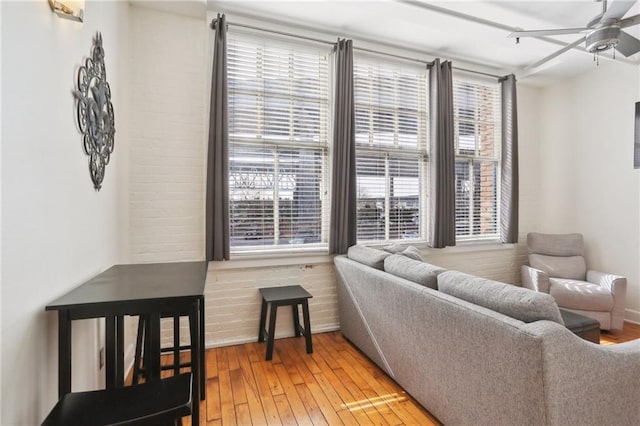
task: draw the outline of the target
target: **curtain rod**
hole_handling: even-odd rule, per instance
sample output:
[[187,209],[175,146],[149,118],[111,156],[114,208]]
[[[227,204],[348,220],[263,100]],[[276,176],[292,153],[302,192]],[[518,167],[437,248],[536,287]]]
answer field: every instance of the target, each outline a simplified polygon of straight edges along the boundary
[[[320,39],[300,35],[286,32],[262,28],[245,24],[231,22],[227,22],[227,25],[231,25],[280,35],[295,38],[311,41],[324,44],[334,45],[335,43]],[[431,67],[434,62],[432,61],[427,61],[415,58],[398,55],[360,47],[354,46],[353,49],[367,52],[400,59],[421,63]],[[493,74],[469,69],[461,68],[453,66],[452,68],[459,71],[482,75],[498,79],[504,78],[502,76]],[[211,29],[215,29],[218,18],[214,18],[210,24]]]

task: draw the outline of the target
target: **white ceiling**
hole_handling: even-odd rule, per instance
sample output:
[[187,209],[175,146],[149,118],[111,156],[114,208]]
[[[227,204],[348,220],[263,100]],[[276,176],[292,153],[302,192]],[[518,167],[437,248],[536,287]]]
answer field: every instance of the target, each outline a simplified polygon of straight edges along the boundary
[[[590,54],[574,50],[562,54],[531,75],[526,76],[522,69],[559,50],[563,46],[532,38],[523,38],[517,46],[514,39],[506,37],[516,27],[528,30],[585,26],[587,22],[601,12],[602,4],[591,0],[555,1],[453,1],[424,1],[405,2],[390,0],[365,1],[361,0],[299,0],[295,1],[243,0],[227,1],[207,0],[208,11],[228,13],[231,19],[254,18],[253,22],[282,23],[296,27],[291,32],[307,27],[327,35],[327,41],[339,36],[354,38],[355,47],[359,40],[375,40],[452,60],[456,63],[467,62],[466,66],[500,74],[515,72],[520,81],[541,85],[591,70],[596,66]],[[490,21],[489,23],[481,23],[433,10],[432,6]],[[565,44],[579,39],[579,35],[549,37]],[[616,60],[637,63],[640,53],[625,59],[619,53]],[[626,30],[632,35],[640,38],[640,25]],[[611,60],[611,50],[600,56],[601,64]],[[626,16],[636,15],[640,10],[636,3]]]

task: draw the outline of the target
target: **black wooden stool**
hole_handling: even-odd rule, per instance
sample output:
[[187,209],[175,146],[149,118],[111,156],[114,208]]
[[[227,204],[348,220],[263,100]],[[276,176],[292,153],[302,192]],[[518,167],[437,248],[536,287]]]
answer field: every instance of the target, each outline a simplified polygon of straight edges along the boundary
[[192,373],[188,373],[161,380],[152,380],[144,384],[93,391],[72,393],[66,394],[54,407],[41,426],[59,426],[78,425],[89,426],[122,425],[152,426],[180,424],[182,417],[190,415],[192,406]]
[[[134,367],[132,377],[132,383],[135,384],[139,383],[139,378],[145,376],[146,370],[145,368],[148,364],[148,351],[145,350],[145,356],[142,358],[142,347],[148,348],[150,344],[148,341],[149,331],[148,333],[149,319],[143,315],[139,317],[135,351],[134,360]],[[173,321],[173,347],[161,348],[161,353],[173,352],[173,363],[170,365],[165,365],[161,366],[161,370],[173,370],[175,375],[180,374],[180,368],[191,367],[191,362],[180,363],[180,351],[192,349],[190,345],[180,345],[180,315],[161,315],[162,318],[172,317]]]
[[[299,285],[293,285],[287,286],[264,288],[259,289],[262,296],[262,302],[258,342],[264,342],[266,334],[267,340],[266,360],[271,360],[273,351],[277,310],[279,306],[291,306],[293,314],[293,323],[295,335],[297,337],[304,333],[306,344],[306,353],[313,353],[311,335],[308,299],[314,297]],[[298,306],[302,304],[304,327],[300,326]],[[270,312],[269,331],[265,330],[267,311],[268,305],[270,305]]]

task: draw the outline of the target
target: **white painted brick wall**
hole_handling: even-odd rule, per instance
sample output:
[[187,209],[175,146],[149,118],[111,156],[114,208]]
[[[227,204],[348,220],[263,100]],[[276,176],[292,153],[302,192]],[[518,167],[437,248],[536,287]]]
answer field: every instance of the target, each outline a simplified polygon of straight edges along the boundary
[[[286,285],[301,285],[314,296],[309,302],[312,333],[338,329],[336,285],[334,268],[330,256],[324,256],[324,263],[320,263],[280,266],[252,267],[241,266],[237,268],[218,262],[210,262],[205,294],[206,302],[206,340],[208,345],[217,346],[257,340],[261,303],[258,288]],[[290,308],[286,307],[278,309],[275,337],[293,336],[292,314]]]
[[131,42],[130,109],[129,222],[130,258],[132,262],[146,262],[203,259],[204,205],[205,102],[208,97],[205,93],[206,53],[207,30],[204,20],[178,16],[141,7],[132,7],[130,17]]

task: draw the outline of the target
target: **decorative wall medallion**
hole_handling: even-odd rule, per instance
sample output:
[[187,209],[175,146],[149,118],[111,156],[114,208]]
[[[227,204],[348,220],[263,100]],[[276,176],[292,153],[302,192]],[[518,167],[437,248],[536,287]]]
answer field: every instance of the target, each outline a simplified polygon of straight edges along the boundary
[[104,61],[104,51],[102,45],[102,37],[99,31],[95,38],[91,57],[86,59],[85,65],[81,66],[78,72],[76,96],[77,102],[77,116],[79,128],[83,136],[83,145],[85,153],[89,156],[89,167],[94,187],[99,192],[104,176],[105,168],[109,161],[114,148],[114,137],[115,131],[113,106],[111,102],[111,94],[110,87],[106,79],[106,73]]

